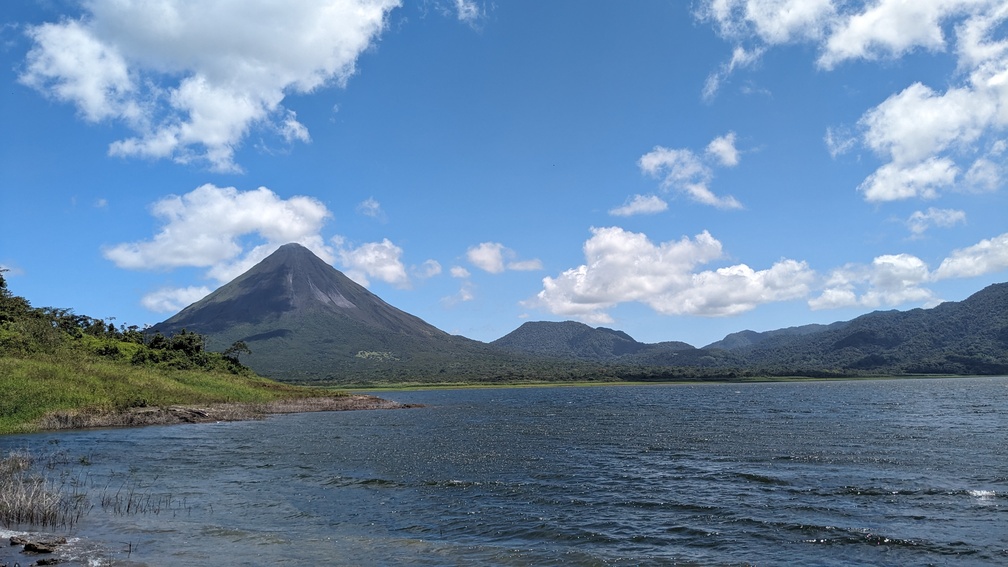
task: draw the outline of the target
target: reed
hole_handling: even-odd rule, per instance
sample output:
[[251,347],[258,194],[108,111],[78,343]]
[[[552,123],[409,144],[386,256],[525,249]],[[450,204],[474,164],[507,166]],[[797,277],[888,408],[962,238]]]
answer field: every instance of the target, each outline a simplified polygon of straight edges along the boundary
[[[47,476],[36,471],[40,466],[37,457],[26,451],[13,451],[0,461],[0,520],[6,528],[17,526],[33,526],[47,528],[72,528],[87,510],[87,496],[80,490],[81,483],[79,478],[63,473],[56,476]],[[51,471],[56,465],[56,461],[51,459],[41,463],[41,468],[47,468]]]

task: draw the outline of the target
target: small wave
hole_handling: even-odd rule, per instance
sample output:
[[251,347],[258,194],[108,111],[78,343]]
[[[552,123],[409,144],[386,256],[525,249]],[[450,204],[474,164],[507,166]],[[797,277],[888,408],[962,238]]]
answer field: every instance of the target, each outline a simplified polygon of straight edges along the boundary
[[393,480],[378,478],[362,478],[337,476],[331,478],[323,483],[324,486],[346,487],[355,486],[378,487],[385,487],[398,486],[401,484]]
[[785,480],[777,478],[756,473],[751,473],[741,472],[735,474],[740,478],[747,481],[761,484],[779,486],[789,486],[792,484]]
[[990,490],[969,490],[967,493],[971,496],[979,500],[984,501],[990,501],[995,499],[998,495],[996,491]]

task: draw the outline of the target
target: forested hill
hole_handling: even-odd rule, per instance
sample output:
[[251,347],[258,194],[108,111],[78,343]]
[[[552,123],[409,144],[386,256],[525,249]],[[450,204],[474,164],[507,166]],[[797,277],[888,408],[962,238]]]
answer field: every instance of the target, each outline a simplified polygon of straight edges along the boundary
[[947,302],[930,309],[873,312],[852,320],[825,325],[809,325],[763,332],[741,331],[700,349],[678,342],[651,344],[639,343],[623,332],[571,322],[553,323],[547,322],[527,323],[490,345],[511,351],[572,360],[592,360],[658,378],[682,371],[689,375],[718,376],[800,375],[813,376],[830,376],[932,374],[1008,374],[1008,282],[990,286],[961,302]]
[[786,371],[808,372],[818,370],[852,373],[931,374],[1008,374],[1008,284],[1003,283],[990,286],[960,302],[945,302],[931,309],[873,312],[844,323],[825,327],[823,331],[804,334],[770,334],[750,345],[725,350],[736,363],[752,368],[773,372]]

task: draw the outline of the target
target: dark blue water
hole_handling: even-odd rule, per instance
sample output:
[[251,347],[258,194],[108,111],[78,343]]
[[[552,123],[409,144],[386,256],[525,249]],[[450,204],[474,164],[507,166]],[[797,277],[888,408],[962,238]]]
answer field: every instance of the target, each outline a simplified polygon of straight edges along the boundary
[[[57,449],[89,463],[72,467],[88,489],[93,506],[73,531],[80,556],[98,563],[166,565],[188,564],[265,565],[277,563],[352,565],[556,565],[741,564],[1004,565],[1008,559],[1008,378],[803,383],[504,389],[386,393],[385,398],[428,404],[421,409],[304,414],[273,417],[265,421],[0,437],[0,449]],[[147,497],[148,510],[123,514],[95,501],[128,492]]]

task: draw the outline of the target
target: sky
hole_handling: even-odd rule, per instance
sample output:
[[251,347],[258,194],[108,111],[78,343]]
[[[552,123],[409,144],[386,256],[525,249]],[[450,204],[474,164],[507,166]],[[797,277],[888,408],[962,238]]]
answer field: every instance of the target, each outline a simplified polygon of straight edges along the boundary
[[0,18],[0,264],[10,289],[36,306],[61,307],[126,326],[158,323],[241,274],[286,242],[300,243],[389,303],[451,333],[491,342],[528,321],[576,321],[623,330],[641,342],[682,341],[701,347],[734,332],[846,320],[874,310],[923,308],[960,300],[992,283],[1008,281],[1008,10],[1005,0],[638,0],[634,2],[508,0],[116,1],[27,0],[5,3]]

